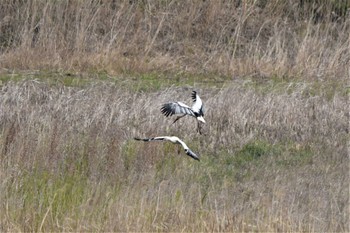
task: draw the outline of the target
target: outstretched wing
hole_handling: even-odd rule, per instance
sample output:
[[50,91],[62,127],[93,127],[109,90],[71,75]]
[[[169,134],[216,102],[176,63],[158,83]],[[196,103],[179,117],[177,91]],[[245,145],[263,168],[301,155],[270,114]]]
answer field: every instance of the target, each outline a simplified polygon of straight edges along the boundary
[[156,140],[164,140],[167,138],[163,137],[159,137],[147,138],[142,138],[134,137],[134,140],[143,141],[147,141],[145,142]]
[[142,138],[134,137],[135,140],[142,141],[147,141],[145,142],[156,140],[163,140],[170,141],[174,143],[178,143],[181,144],[185,151],[187,155],[194,159],[199,161],[199,157],[193,152],[192,152],[184,142],[177,137],[173,136],[172,137],[166,136],[159,136],[161,137],[146,138]]
[[171,102],[173,103],[168,103],[163,105],[161,109],[161,111],[166,117],[171,116],[177,114],[185,114],[193,116],[195,115],[193,111],[190,107],[185,104],[181,102]]
[[194,102],[193,107],[192,105],[192,110],[195,112],[199,113],[199,115],[203,116],[204,114],[204,109],[202,101],[195,90],[194,92],[193,90],[192,94],[192,98]]

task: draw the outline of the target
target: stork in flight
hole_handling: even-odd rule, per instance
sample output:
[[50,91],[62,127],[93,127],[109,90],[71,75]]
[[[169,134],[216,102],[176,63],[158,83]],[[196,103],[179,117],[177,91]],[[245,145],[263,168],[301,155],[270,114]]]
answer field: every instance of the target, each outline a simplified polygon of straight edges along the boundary
[[166,117],[174,115],[182,114],[175,119],[173,123],[174,123],[183,117],[187,115],[189,115],[196,118],[197,120],[198,126],[197,130],[201,135],[201,131],[200,122],[205,123],[204,116],[204,107],[202,101],[198,95],[196,91],[193,91],[191,96],[193,100],[194,104],[193,104],[192,108],[181,102],[175,102],[167,103],[162,106],[161,111]]
[[175,144],[181,144],[181,145],[184,149],[187,155],[194,159],[199,161],[200,160],[198,156],[193,152],[192,152],[186,144],[181,140],[178,137],[174,136],[158,136],[160,137],[146,138],[142,138],[134,137],[135,140],[148,142],[149,141],[158,140],[165,141],[169,141]]

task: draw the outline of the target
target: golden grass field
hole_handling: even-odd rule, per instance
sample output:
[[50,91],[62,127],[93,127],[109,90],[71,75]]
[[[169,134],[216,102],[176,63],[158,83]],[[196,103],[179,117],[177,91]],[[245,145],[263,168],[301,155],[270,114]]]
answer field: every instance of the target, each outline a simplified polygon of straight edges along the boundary
[[[14,1],[4,0],[0,9],[0,232],[32,231],[39,232],[120,232],[247,232],[349,232],[349,154],[350,32],[349,3],[345,1],[302,0],[298,1],[164,1],[156,0],[134,1],[61,1],[47,0]],[[197,90],[205,105],[205,123],[202,136],[196,132],[196,120],[187,116],[174,124],[160,113],[161,105],[172,100],[191,104],[191,90]],[[179,137],[202,159],[198,162],[188,157],[178,145],[162,142],[137,142],[133,137],[151,137],[172,134]]]

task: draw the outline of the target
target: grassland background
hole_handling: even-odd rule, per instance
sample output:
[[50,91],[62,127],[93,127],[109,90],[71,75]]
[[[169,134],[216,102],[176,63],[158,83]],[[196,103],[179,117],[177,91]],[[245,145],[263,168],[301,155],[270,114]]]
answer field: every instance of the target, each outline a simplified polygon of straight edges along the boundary
[[[297,1],[96,1],[3,1],[0,6],[0,192],[1,198],[0,231],[266,231],[349,232],[349,128],[350,22],[348,1],[301,0]],[[204,135],[196,134],[194,119],[183,119],[174,126],[159,110],[162,103],[175,100],[190,102],[190,91],[198,90],[206,105]],[[176,145],[164,143],[142,143],[131,140],[135,136],[166,135],[179,135],[201,158],[200,162],[189,159]]]

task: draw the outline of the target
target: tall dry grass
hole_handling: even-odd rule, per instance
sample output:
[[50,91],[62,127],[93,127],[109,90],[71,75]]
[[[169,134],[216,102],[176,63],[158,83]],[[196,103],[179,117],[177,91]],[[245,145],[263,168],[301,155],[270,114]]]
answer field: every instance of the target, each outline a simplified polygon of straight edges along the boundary
[[34,69],[53,69],[67,71],[106,71],[112,74],[127,72],[147,72],[151,71],[176,72],[180,70],[190,72],[203,73],[212,72],[235,78],[236,77],[256,75],[271,77],[271,76],[344,80],[348,77],[350,33],[349,26],[349,3],[345,1],[327,1],[311,0],[289,1],[176,1],[160,1],[156,0],[136,1],[41,1],[14,1],[4,0],[0,7],[0,64],[2,68],[13,70]]
[[[3,85],[0,92],[0,139],[1,193],[0,230],[5,231],[218,231],[349,232],[349,158],[346,145],[349,139],[349,117],[347,96],[336,94],[330,98],[322,93],[310,96],[309,87],[306,83],[296,83],[292,90],[265,93],[256,91],[237,82],[223,89],[198,89],[207,109],[205,135],[197,135],[195,119],[184,119],[173,126],[170,120],[160,114],[161,103],[174,100],[190,101],[190,88],[170,88],[148,93],[130,91],[105,82],[91,85],[85,88],[53,86],[33,80]],[[201,161],[197,162],[188,157],[174,145],[165,143],[142,143],[131,140],[135,136],[154,136],[163,135],[178,135],[196,152],[201,155]]]

